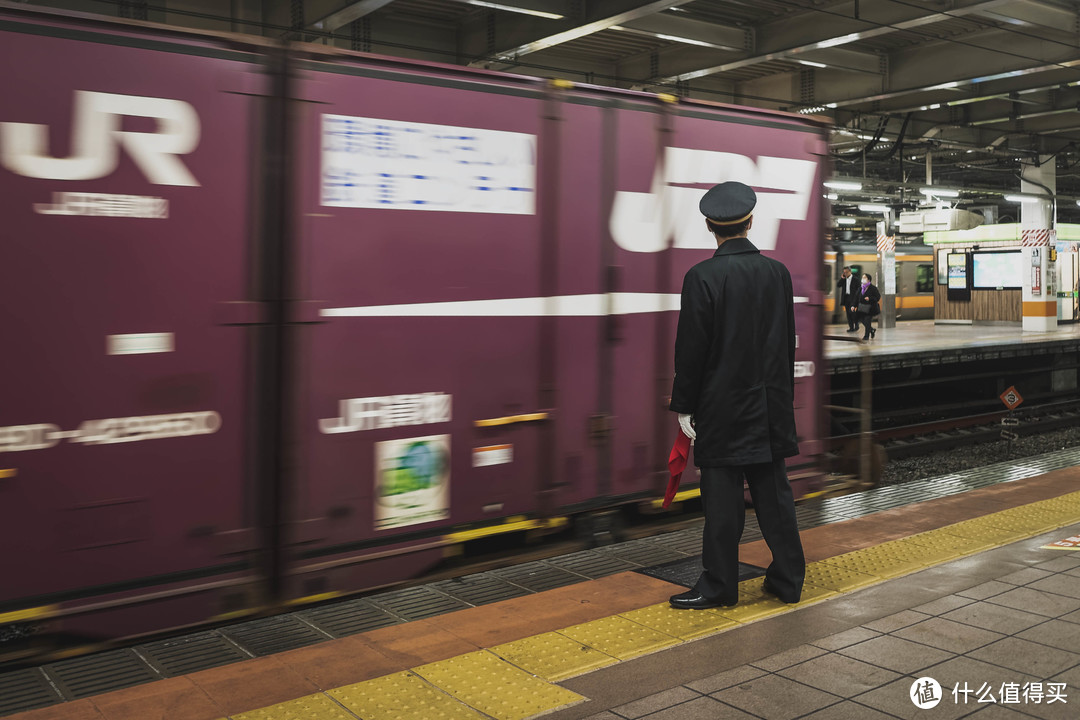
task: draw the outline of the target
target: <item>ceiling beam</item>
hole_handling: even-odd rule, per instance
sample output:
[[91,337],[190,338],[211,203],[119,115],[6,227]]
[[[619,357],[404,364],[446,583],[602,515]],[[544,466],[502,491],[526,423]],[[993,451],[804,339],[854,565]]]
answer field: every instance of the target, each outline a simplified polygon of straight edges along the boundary
[[[798,55],[841,46],[864,40],[981,12],[1008,4],[1016,0],[985,0],[964,2],[960,0],[955,8],[946,12],[930,12],[910,6],[882,3],[872,4],[864,3],[858,19],[851,17],[833,17],[831,12],[828,23],[816,23],[808,21],[808,15],[802,14],[782,22],[791,31],[774,34],[763,28],[758,30],[759,45],[765,52],[724,63],[651,80],[649,84],[672,84],[776,60],[793,59]],[[769,50],[768,45],[793,32],[800,37],[796,44]],[[823,27],[830,28],[828,33],[820,32]],[[878,22],[870,18],[882,18]]]
[[308,29],[319,30],[325,32],[332,32],[343,26],[355,21],[393,2],[393,0],[358,0],[310,25]]
[[652,14],[641,18],[624,22],[617,26],[648,33],[655,37],[683,38],[734,51],[747,51],[751,49],[751,37],[746,29],[696,20],[669,14]]
[[1015,26],[1054,30],[1074,33],[1078,14],[1076,10],[1063,8],[1053,5],[1032,0],[1025,0],[1002,8],[979,13],[983,17]]
[[686,4],[693,0],[654,0],[640,5],[564,31],[505,50],[494,53],[487,58],[474,61],[469,66],[490,66],[493,60],[512,63],[519,57],[577,39],[612,27],[626,23],[675,7]]

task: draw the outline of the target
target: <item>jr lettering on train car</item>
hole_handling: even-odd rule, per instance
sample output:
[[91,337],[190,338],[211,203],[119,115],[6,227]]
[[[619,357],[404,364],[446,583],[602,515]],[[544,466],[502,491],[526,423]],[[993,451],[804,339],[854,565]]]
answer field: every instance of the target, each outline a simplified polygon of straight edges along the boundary
[[703,236],[694,215],[703,187],[737,179],[759,189],[753,241],[763,251],[775,251],[781,220],[806,220],[817,167],[815,161],[766,156],[753,158],[733,153],[669,147],[660,166],[655,169],[650,193],[622,191],[616,193],[609,225],[613,238],[621,248],[634,252],[658,252],[666,249],[667,238],[672,237],[674,248],[705,249],[711,247],[709,238]]
[[[78,90],[74,93],[71,147],[72,155],[58,159],[50,154],[49,126],[19,122],[0,122],[0,164],[12,172],[26,177],[68,181],[92,180],[112,175],[119,163],[119,149],[123,148],[151,184],[181,186],[199,186],[198,182],[179,156],[190,153],[198,146],[200,135],[200,117],[189,103],[179,100]],[[122,119],[126,116],[152,118],[158,122],[152,132],[122,130]]]

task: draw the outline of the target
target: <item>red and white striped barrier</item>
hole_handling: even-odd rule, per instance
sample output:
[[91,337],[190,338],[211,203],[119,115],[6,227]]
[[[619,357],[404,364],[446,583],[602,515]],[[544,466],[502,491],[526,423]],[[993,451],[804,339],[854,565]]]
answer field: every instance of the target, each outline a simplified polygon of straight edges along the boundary
[[895,252],[895,236],[879,235],[877,238],[877,249],[879,253],[891,252]]
[[1052,236],[1056,236],[1056,231],[1048,229],[1023,229],[1021,235],[1021,243],[1022,247],[1044,247],[1050,245],[1052,241]]

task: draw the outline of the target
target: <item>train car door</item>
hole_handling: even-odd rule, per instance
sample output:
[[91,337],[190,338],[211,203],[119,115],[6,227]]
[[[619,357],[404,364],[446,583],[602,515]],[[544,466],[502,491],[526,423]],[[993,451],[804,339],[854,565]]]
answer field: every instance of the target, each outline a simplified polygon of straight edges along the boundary
[[417,574],[438,561],[454,535],[506,519],[519,520],[536,512],[539,495],[553,478],[543,446],[554,418],[551,394],[550,319],[573,310],[573,301],[551,297],[548,249],[542,237],[546,174],[543,84],[405,62],[311,55],[296,59],[301,78],[294,89],[296,124],[297,271],[294,289],[305,314],[292,333],[296,385],[289,416],[296,441],[294,471],[288,493],[286,594],[293,597],[385,584]]
[[101,640],[195,622],[255,604],[257,506],[249,446],[253,413],[252,359],[260,313],[252,293],[256,274],[250,249],[260,184],[254,171],[265,89],[262,51],[236,43],[61,17],[0,10],[0,65],[10,70],[0,77],[0,180],[5,206],[0,252],[0,306],[4,315],[3,371],[0,378],[0,500],[6,518],[0,526],[0,614],[15,610],[74,641]]

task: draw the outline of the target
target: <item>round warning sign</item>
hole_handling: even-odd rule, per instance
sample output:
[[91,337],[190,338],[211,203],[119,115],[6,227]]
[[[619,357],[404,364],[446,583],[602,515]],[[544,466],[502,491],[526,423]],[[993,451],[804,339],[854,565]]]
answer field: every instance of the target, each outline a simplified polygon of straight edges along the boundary
[[1013,385],[1008,388],[999,397],[1009,410],[1013,410],[1023,402],[1023,398]]

